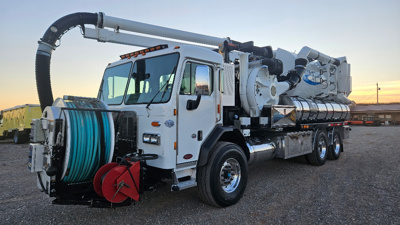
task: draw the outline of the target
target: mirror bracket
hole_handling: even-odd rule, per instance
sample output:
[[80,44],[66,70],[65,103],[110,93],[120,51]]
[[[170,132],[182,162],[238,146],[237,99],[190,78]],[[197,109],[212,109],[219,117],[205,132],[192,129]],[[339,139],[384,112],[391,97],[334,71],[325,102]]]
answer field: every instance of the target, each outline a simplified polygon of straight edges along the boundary
[[194,110],[197,109],[200,103],[201,98],[201,94],[197,94],[197,96],[196,100],[188,100],[187,102],[186,109],[190,111],[190,110]]

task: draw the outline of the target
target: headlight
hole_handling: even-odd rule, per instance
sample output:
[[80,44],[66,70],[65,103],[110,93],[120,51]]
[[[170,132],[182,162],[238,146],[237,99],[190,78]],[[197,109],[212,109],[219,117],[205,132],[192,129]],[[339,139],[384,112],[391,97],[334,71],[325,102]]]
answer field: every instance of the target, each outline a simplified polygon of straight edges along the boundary
[[143,134],[143,142],[146,143],[150,143],[151,135],[149,134],[145,134],[147,133]]
[[160,134],[156,134],[144,133],[143,136],[143,142],[146,143],[158,145],[160,145],[161,141],[161,137]]

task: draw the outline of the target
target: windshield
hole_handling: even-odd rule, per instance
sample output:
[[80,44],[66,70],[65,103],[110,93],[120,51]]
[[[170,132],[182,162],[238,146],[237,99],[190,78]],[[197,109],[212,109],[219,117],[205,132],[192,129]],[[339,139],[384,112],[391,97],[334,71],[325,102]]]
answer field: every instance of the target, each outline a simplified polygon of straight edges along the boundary
[[126,89],[125,100],[125,104],[160,103],[168,102],[170,98],[179,56],[179,53],[140,60],[137,60],[134,64],[131,72],[131,63],[121,65],[107,69],[104,76],[100,97],[103,100],[108,104],[121,104]]
[[122,102],[131,68],[133,63],[127,63],[117,66],[106,69],[100,91],[100,99],[104,101],[108,104],[121,104]]

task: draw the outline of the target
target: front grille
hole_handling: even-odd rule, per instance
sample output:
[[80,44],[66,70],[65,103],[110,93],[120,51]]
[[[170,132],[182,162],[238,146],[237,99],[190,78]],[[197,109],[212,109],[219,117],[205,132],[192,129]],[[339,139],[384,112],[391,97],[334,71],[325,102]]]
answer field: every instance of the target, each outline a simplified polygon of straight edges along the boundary
[[135,112],[130,111],[128,112],[122,112],[119,116],[117,124],[118,128],[117,129],[117,144],[116,155],[118,156],[122,156],[126,154],[136,152],[137,148],[137,116]]

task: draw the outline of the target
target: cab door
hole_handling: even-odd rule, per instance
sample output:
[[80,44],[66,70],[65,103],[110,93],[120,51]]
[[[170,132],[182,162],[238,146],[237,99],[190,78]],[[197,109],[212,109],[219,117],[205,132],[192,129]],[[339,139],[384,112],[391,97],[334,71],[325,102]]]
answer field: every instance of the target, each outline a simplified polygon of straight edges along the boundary
[[194,61],[186,61],[179,94],[178,99],[178,126],[177,157],[177,164],[188,163],[192,162],[194,165],[198,158],[200,148],[204,140],[214,128],[217,120],[217,104],[216,97],[218,92],[216,89],[215,81],[217,81],[215,78],[216,71],[214,66],[210,64]]

